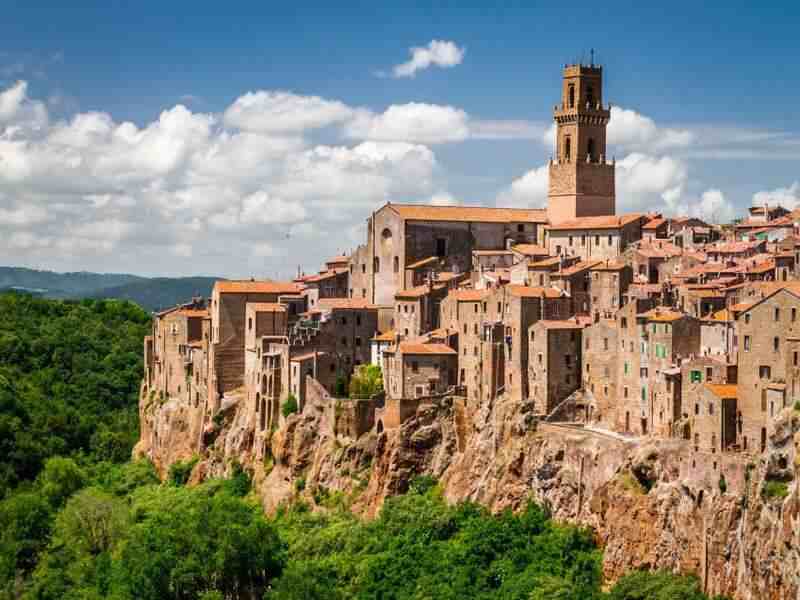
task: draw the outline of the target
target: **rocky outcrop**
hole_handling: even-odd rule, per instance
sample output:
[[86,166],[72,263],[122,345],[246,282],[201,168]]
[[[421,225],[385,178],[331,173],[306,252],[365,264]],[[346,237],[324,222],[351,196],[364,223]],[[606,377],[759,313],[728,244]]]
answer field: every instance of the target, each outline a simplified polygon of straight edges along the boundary
[[[204,476],[223,475],[233,458],[252,470],[265,510],[273,511],[282,503],[301,497],[310,503],[335,491],[348,500],[352,509],[366,516],[375,515],[387,497],[406,491],[414,477],[424,473],[438,478],[449,501],[472,500],[496,510],[517,509],[531,499],[548,506],[555,518],[592,527],[604,552],[604,572],[609,581],[634,568],[659,568],[699,574],[708,594],[726,594],[741,600],[800,598],[800,498],[795,480],[800,463],[800,414],[789,409],[778,419],[766,453],[761,458],[697,453],[680,440],[639,440],[579,427],[537,422],[530,406],[500,399],[486,406],[472,406],[456,396],[421,405],[416,414],[398,428],[379,432],[380,426],[354,439],[337,430],[337,418],[330,399],[321,395],[308,401],[302,413],[290,416],[266,441],[266,451],[248,441],[249,419],[245,405],[233,404],[209,444],[191,446],[198,431],[197,418],[167,402],[145,413],[139,452],[152,457],[162,472],[175,457],[196,452],[202,456],[196,472]],[[149,443],[157,430],[158,447]]]

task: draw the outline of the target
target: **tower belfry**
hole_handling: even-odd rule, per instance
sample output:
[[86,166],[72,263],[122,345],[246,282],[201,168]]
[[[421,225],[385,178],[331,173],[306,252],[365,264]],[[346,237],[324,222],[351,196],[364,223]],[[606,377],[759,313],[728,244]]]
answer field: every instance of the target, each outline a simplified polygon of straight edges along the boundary
[[603,106],[602,83],[602,66],[576,64],[564,66],[561,103],[554,107],[554,119],[557,128],[555,155],[549,166],[548,217],[550,223],[558,223],[579,217],[615,214],[614,164],[606,159],[606,129],[610,116],[610,106]]

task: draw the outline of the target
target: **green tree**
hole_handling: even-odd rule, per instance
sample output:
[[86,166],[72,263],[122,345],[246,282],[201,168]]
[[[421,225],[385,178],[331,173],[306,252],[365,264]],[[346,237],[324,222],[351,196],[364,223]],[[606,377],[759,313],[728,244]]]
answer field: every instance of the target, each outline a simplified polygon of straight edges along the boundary
[[38,484],[42,495],[46,498],[53,508],[60,508],[71,495],[86,485],[87,481],[87,474],[73,459],[62,457],[53,457],[46,460],[44,467],[38,478]]
[[299,411],[299,405],[297,399],[294,395],[290,393],[287,397],[282,406],[282,413],[285,418]]
[[359,399],[365,399],[369,398],[383,390],[383,380],[381,367],[376,365],[359,365],[351,378],[349,386],[350,398]]

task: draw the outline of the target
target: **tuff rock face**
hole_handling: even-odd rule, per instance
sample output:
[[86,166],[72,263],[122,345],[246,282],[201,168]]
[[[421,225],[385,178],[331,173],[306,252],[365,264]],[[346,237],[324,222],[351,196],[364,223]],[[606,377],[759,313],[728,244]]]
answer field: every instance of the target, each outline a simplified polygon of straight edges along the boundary
[[[561,425],[536,423],[527,405],[497,399],[492,405],[470,407],[459,397],[424,406],[399,428],[382,431],[378,427],[354,440],[337,434],[337,414],[320,402],[310,402],[300,414],[290,416],[263,444],[253,433],[255,418],[246,403],[230,399],[212,425],[202,426],[202,409],[142,399],[142,436],[135,453],[151,458],[163,477],[172,463],[198,454],[201,458],[193,474],[193,481],[224,474],[234,459],[250,470],[266,512],[299,497],[312,504],[321,491],[339,491],[350,499],[353,510],[367,517],[375,516],[386,497],[406,491],[413,477],[424,473],[438,478],[449,501],[472,500],[495,510],[518,509],[531,499],[548,506],[555,518],[592,527],[604,552],[604,574],[610,582],[634,568],[660,568],[699,575],[708,594],[726,594],[738,600],[800,599],[800,501],[796,481],[800,459],[800,414],[787,409],[774,427],[766,453],[762,457],[700,456],[680,440],[638,440]],[[765,482],[771,481],[778,493],[764,494]]]

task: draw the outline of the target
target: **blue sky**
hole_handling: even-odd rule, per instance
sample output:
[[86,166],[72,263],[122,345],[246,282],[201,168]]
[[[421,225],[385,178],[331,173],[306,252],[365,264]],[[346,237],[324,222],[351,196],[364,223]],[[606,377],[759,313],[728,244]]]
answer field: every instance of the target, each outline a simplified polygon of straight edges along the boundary
[[[58,269],[97,269],[155,274],[286,275],[298,264],[309,271],[329,253],[354,247],[367,214],[388,199],[540,206],[552,105],[558,100],[561,65],[588,57],[592,47],[605,70],[605,99],[619,107],[610,152],[618,158],[618,204],[621,210],[657,210],[732,217],[757,198],[797,202],[800,156],[800,45],[797,40],[800,10],[797,3],[602,3],[508,2],[498,9],[482,3],[443,2],[427,7],[406,3],[301,3],[120,2],[42,3],[6,2],[0,37],[0,114],[0,250],[4,263]],[[458,59],[417,69],[412,77],[393,77],[393,68],[409,60],[412,47],[425,48],[436,39],[461,53]],[[264,120],[277,101],[298,119],[295,127],[277,126]],[[257,94],[245,114],[232,109],[249,91]]]

